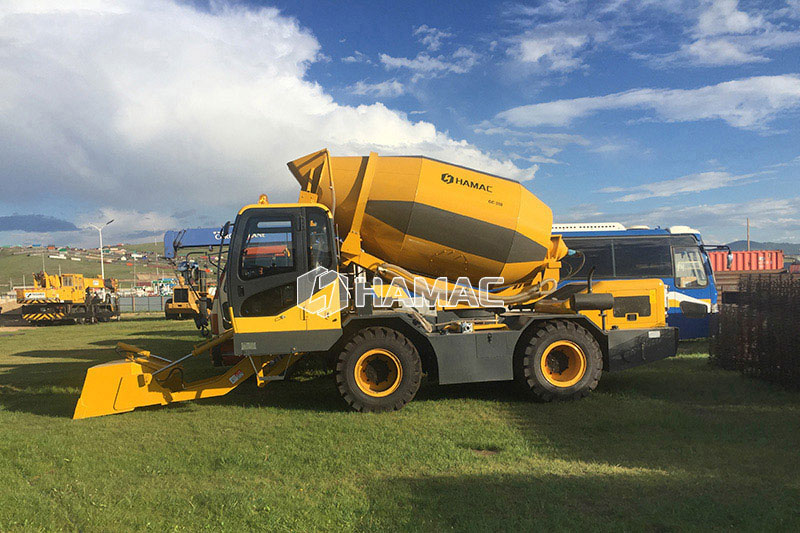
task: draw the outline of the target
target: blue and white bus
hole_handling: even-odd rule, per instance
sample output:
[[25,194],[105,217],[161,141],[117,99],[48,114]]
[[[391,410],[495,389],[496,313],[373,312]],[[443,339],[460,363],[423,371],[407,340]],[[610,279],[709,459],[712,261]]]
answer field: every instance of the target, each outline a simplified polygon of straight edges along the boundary
[[709,259],[698,231],[686,226],[674,226],[666,229],[637,226],[627,228],[619,223],[574,224],[554,224],[553,234],[561,234],[569,249],[583,252],[584,258],[577,254],[562,260],[562,279],[569,277],[573,280],[587,276],[591,268],[595,267],[594,280],[660,278],[667,288],[667,321],[669,326],[679,327],[681,339],[708,337],[711,314],[717,312],[717,291]]

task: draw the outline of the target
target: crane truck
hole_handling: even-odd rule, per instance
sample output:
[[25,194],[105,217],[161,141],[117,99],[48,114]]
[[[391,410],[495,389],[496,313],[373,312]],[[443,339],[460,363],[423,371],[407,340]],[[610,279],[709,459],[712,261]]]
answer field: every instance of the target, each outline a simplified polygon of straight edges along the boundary
[[[665,325],[664,284],[659,278],[594,282],[591,275],[558,288],[561,259],[570,253],[559,235],[551,234],[552,210],[519,182],[421,156],[334,157],[323,149],[287,164],[301,188],[297,203],[270,203],[266,194],[238,212],[211,317],[213,338],[174,361],[122,342],[116,348],[125,358],[89,368],[75,412],[76,419],[130,411],[134,408],[224,395],[254,374],[258,387],[285,377],[290,367],[303,356],[320,355],[329,358],[338,390],[347,405],[360,413],[398,410],[415,397],[423,376],[439,384],[512,381],[532,397],[544,401],[580,398],[594,390],[604,371],[614,372],[675,355],[678,331]],[[184,382],[182,362],[223,345],[231,345],[236,359],[223,375],[198,381]]]
[[118,283],[116,279],[89,278],[79,274],[67,274],[51,275],[43,271],[34,274],[34,286],[16,289],[17,302],[21,304],[21,318],[34,325],[48,325],[60,323],[83,323],[100,321],[104,322],[119,316],[119,311],[116,292]]

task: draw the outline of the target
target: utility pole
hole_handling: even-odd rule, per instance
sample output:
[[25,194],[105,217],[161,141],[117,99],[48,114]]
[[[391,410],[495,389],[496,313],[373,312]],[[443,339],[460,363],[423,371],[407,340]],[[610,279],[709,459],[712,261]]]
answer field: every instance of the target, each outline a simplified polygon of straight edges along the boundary
[[750,238],[750,227],[749,216],[746,220],[746,227],[747,227],[746,231],[747,237],[746,236],[747,244],[747,251],[751,251]]
[[42,252],[42,272],[45,272],[45,250],[43,247]]
[[102,233],[102,229],[113,222],[115,219],[111,219],[102,226],[98,226],[93,224],[88,225],[92,227],[97,230],[98,230],[99,234],[100,250],[101,274],[101,278],[105,280],[104,271],[104,263],[103,246]]

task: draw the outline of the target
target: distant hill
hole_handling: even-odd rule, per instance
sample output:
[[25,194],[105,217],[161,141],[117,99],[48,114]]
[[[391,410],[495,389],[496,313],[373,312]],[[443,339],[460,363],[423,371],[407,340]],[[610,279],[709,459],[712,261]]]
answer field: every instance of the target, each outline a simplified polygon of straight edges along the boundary
[[[800,244],[795,243],[763,242],[751,241],[750,246],[750,250],[781,250],[786,254],[800,254]],[[747,244],[746,240],[740,240],[728,243],[728,245],[732,251],[743,251],[747,250]]]
[[[43,264],[48,273],[57,274],[60,270],[64,273],[73,273],[96,277],[100,275],[100,264],[97,249],[85,250],[68,249],[62,252],[40,248],[0,247],[0,294],[14,286],[32,282],[32,273],[41,271]],[[112,261],[105,265],[105,276],[118,279],[127,288],[133,281],[135,268],[137,280],[141,281],[165,275],[174,276],[174,267],[164,260],[157,258],[157,254],[163,254],[163,244],[144,243],[142,244],[123,244],[126,253],[124,261],[120,252],[108,252],[106,259]],[[130,252],[146,253],[150,254],[147,261],[138,260],[134,263],[130,257]],[[64,258],[50,257],[59,256]]]

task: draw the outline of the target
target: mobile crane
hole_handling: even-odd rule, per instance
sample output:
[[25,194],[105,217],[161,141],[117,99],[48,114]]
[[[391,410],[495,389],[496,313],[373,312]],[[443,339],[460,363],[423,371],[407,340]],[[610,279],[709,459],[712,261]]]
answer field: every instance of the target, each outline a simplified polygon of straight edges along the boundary
[[[592,283],[591,276],[556,289],[562,258],[569,253],[560,236],[551,234],[552,210],[518,182],[420,156],[406,157],[333,157],[324,149],[287,164],[301,187],[297,203],[270,203],[265,195],[238,211],[211,318],[214,338],[173,361],[128,344],[117,344],[123,359],[89,368],[74,419],[129,411],[146,406],[224,395],[254,374],[259,387],[286,376],[289,367],[306,354],[320,354],[330,359],[337,388],[345,402],[355,411],[370,412],[400,409],[415,396],[423,376],[442,384],[513,380],[533,397],[544,401],[579,398],[595,389],[603,371],[616,371],[675,355],[678,331],[665,325],[663,282],[657,279]],[[182,361],[229,343],[237,359],[225,373],[202,381],[183,382]],[[227,235],[229,223],[220,232]]]
[[106,321],[119,316],[119,310],[116,291],[118,284],[116,279],[89,278],[79,274],[68,274],[50,275],[44,271],[34,274],[34,287],[16,289],[16,298],[18,303],[22,304],[21,313],[23,320],[36,325],[46,325],[69,322],[80,323]]

